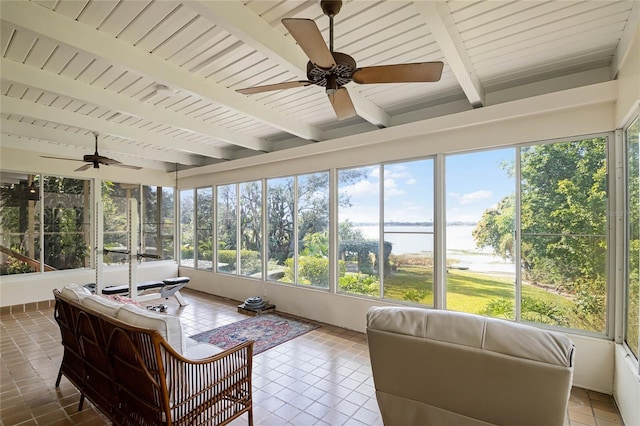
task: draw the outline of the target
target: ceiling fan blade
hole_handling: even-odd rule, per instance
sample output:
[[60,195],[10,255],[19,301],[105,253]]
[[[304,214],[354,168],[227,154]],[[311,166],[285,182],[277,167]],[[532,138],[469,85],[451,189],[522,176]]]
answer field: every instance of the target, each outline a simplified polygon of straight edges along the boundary
[[328,94],[329,99],[333,107],[337,117],[340,120],[346,119],[357,115],[356,111],[349,94],[346,88],[342,87],[333,94]]
[[387,83],[426,82],[434,82],[440,80],[443,68],[443,62],[438,61],[436,62],[429,62],[402,64],[389,65],[366,67],[356,69],[353,74],[353,81],[360,84]]
[[130,169],[135,170],[139,170],[143,168],[139,166],[128,165],[120,163],[116,163],[118,164],[108,164],[111,166]]
[[321,68],[330,69],[335,67],[336,63],[321,34],[315,22],[311,19],[283,18],[282,23],[297,42],[310,60],[314,64]]
[[80,159],[67,158],[63,157],[45,156],[42,155],[39,157],[43,158],[54,159],[72,161],[85,161]]
[[107,165],[117,165],[121,164],[121,162],[117,160],[101,156],[97,161],[102,164]]
[[92,167],[94,165],[90,163],[83,165],[78,168],[74,170],[78,172],[80,171],[84,171]]
[[291,88],[308,86],[312,84],[312,82],[305,80],[301,80],[299,81],[285,82],[281,83],[259,86],[240,89],[236,90],[238,92],[244,94],[252,94],[265,92],[270,91],[287,89]]

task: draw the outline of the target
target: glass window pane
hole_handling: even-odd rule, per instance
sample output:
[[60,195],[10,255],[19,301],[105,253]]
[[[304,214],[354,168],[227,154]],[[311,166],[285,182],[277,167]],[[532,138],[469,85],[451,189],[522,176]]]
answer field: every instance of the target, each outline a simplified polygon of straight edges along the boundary
[[195,267],[194,254],[194,189],[180,190],[180,263],[182,266]]
[[213,249],[212,233],[213,229],[213,192],[211,187],[207,188],[200,188],[196,190],[197,201],[196,206],[197,242],[197,268],[210,270],[212,269]]
[[521,223],[522,241],[521,248],[523,288],[522,319],[604,333],[606,325],[606,305],[607,281],[606,266],[607,252],[606,239],[607,217],[606,176],[606,138],[595,138],[586,140],[538,145],[521,149]]
[[237,192],[235,184],[217,186],[217,272],[236,273],[237,245],[237,218],[236,214],[237,208]]
[[12,173],[3,171],[0,187],[0,275],[19,274],[40,271],[40,222],[38,213],[40,209],[39,195],[40,191],[40,176],[23,173]]
[[268,179],[266,183],[267,187],[267,253],[268,259],[267,268],[267,279],[290,283],[294,283],[293,270],[293,263],[294,255],[293,251],[294,237],[294,178],[289,176],[284,178]]
[[241,266],[241,274],[258,278],[262,278],[262,181],[254,181],[240,184],[240,206]]
[[338,171],[338,291],[376,297],[380,297],[380,280],[376,262],[379,251],[379,234],[380,221],[379,217],[380,203],[380,167],[363,167]]
[[148,258],[141,258],[145,262],[159,260],[168,260],[173,259],[173,241],[174,189],[152,186],[143,186],[143,199],[142,203],[143,211],[143,219],[142,227],[144,235],[143,247],[146,254],[159,255],[160,259]]
[[640,171],[639,118],[626,130],[627,162],[627,200],[628,206],[627,229],[627,260],[627,278],[625,298],[626,302],[625,321],[625,341],[638,359],[638,342],[640,330],[639,308],[640,297],[639,293],[640,273],[639,265],[640,261]]
[[434,231],[433,225],[434,181],[433,159],[384,165],[384,244],[383,258],[384,269],[383,286],[384,298],[415,302],[433,306],[433,276],[434,258],[433,253]]
[[298,186],[298,261],[297,268],[298,284],[305,284],[323,288],[329,288],[329,176],[327,172],[299,176],[297,180]]
[[47,176],[43,179],[44,199],[44,214],[43,227],[45,264],[58,270],[67,269],[86,268],[90,266],[90,224],[91,213],[90,182],[86,180]]
[[[102,188],[103,212],[103,239],[104,249],[120,251],[124,252],[128,251],[129,230],[130,200],[134,198],[137,202],[136,206],[140,206],[140,190],[139,185],[135,184],[118,183],[107,181],[103,181]],[[115,253],[105,253],[102,260],[106,264],[127,264],[129,258],[127,254]],[[140,246],[140,227],[134,231],[138,233],[138,243]],[[132,251],[134,255],[138,253],[140,247],[135,247]]]
[[513,246],[515,215],[515,182],[514,175],[515,149],[505,149],[446,156],[446,305],[447,309],[515,320],[515,285],[516,267]]

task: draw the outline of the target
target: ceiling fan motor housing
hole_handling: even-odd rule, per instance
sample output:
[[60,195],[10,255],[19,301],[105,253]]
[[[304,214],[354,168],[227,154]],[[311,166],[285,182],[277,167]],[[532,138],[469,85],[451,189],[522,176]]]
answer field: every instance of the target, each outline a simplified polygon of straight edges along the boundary
[[307,77],[313,84],[324,87],[330,87],[327,83],[331,75],[335,76],[337,89],[352,81],[352,75],[356,68],[356,62],[352,57],[346,54],[338,52],[331,52],[336,63],[336,67],[329,69],[322,68],[317,66],[311,62],[308,62],[307,67]]

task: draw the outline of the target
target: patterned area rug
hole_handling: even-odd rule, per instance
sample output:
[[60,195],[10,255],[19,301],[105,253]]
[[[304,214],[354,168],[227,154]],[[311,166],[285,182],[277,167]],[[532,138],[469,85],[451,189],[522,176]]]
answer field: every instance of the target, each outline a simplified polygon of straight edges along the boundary
[[258,354],[319,327],[318,325],[273,314],[266,314],[253,317],[220,327],[201,333],[191,336],[191,338],[199,342],[209,343],[225,349],[232,347],[240,343],[250,340],[254,340],[254,355]]

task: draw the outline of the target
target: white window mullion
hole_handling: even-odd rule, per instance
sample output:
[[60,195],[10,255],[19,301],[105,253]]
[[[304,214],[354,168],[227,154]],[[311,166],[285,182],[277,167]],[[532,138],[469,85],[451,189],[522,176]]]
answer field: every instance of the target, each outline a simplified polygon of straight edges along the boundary
[[521,263],[521,194],[521,149],[517,148],[515,150],[515,184],[514,231],[514,239],[513,246],[515,250],[514,256],[515,262],[515,299],[514,303],[515,311],[515,321],[521,321],[522,289],[522,268],[520,267]]
[[439,154],[435,156],[434,172],[434,204],[434,272],[434,308],[439,309],[446,309],[446,240],[445,236],[446,228],[446,205],[445,158],[443,154]]
[[384,297],[384,240],[385,234],[384,230],[385,226],[384,205],[384,173],[385,169],[384,165],[380,165],[379,168],[379,216],[378,214],[379,232],[378,257],[378,272],[380,285],[379,292],[379,296],[382,300]]

